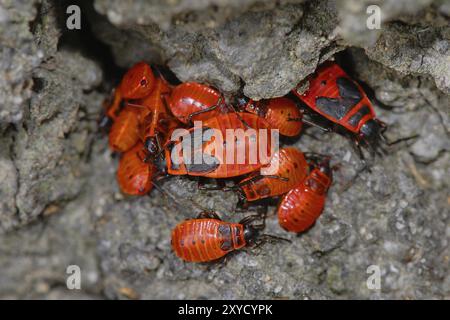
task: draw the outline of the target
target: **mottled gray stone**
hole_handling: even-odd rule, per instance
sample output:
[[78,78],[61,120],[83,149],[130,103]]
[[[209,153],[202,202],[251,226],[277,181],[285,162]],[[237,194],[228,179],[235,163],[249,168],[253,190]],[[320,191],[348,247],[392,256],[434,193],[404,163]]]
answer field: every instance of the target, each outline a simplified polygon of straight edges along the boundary
[[[94,52],[94,57],[84,54],[92,43],[85,41],[62,43],[56,17],[63,14],[46,1],[19,2],[3,1],[0,6],[1,55],[0,62],[0,181],[0,298],[75,299],[117,298],[122,299],[212,299],[265,298],[318,299],[450,299],[449,256],[449,184],[450,180],[449,127],[449,79],[448,12],[445,1],[384,1],[381,8],[390,14],[383,21],[383,28],[374,35],[355,25],[365,14],[364,7],[355,1],[243,1],[227,0],[193,1],[125,1],[97,0],[94,8],[83,7],[83,17],[92,24],[93,35],[110,48],[114,61],[103,60],[109,52]],[[293,144],[303,150],[330,154],[338,166],[323,214],[309,231],[299,236],[283,232],[273,214],[276,206],[270,206],[266,232],[288,238],[292,243],[267,244],[256,254],[242,252],[232,255],[225,266],[184,263],[175,256],[170,247],[170,231],[179,221],[194,217],[205,208],[217,210],[227,221],[236,221],[253,212],[233,213],[238,196],[231,192],[197,190],[197,180],[184,177],[173,177],[159,183],[170,196],[153,189],[149,197],[127,197],[121,194],[115,180],[118,158],[108,150],[106,135],[100,133],[96,123],[102,104],[115,80],[105,77],[117,66],[126,67],[141,59],[168,65],[182,81],[195,80],[215,85],[230,96],[241,90],[253,98],[282,96],[336,52],[355,78],[371,86],[379,102],[374,105],[379,118],[388,124],[387,136],[390,140],[417,135],[415,139],[388,147],[386,156],[375,158],[370,171],[359,172],[363,164],[344,137],[310,128]],[[66,288],[66,267],[75,264],[82,270],[82,291],[71,291]],[[381,271],[381,290],[369,290],[366,284],[369,265],[378,265]]]
[[28,76],[31,70],[39,64],[43,57],[43,52],[39,51],[35,43],[29,26],[35,18],[36,14],[35,4],[39,1],[14,2],[16,1],[3,1],[0,4],[0,31],[2,42],[0,48],[0,129],[7,123],[16,123],[22,120],[24,109],[24,102],[30,98],[32,81]]
[[[430,0],[420,0],[416,1],[404,0],[362,0],[345,0],[339,2],[338,9],[339,7],[340,29],[340,33],[344,39],[354,46],[365,46],[374,44],[388,22],[395,19],[407,19],[428,6],[434,1]],[[376,5],[379,9],[380,25],[381,29],[369,29],[367,26],[367,20],[379,11],[367,10],[370,5]]]
[[[284,95],[307,75],[313,72],[318,62],[326,60],[334,53],[342,49],[334,41],[333,31],[337,24],[337,16],[334,4],[319,0],[315,6],[308,6],[307,15],[303,15],[304,1],[287,1],[279,3],[275,11],[269,2],[255,4],[246,12],[241,8],[236,12],[228,15],[226,19],[203,25],[204,21],[201,17],[194,14],[194,20],[176,21],[169,27],[161,28],[151,19],[144,19],[136,23],[131,23],[128,12],[117,3],[112,4],[108,1],[96,1],[96,8],[102,13],[113,11],[120,12],[120,20],[108,19],[115,25],[129,31],[133,38],[137,36],[143,43],[137,47],[141,48],[150,42],[161,48],[162,58],[182,81],[197,81],[214,85],[226,93],[235,93],[241,89],[248,96],[258,100],[260,99]],[[127,58],[136,54],[124,46],[119,32],[111,32],[114,26],[98,22],[94,28],[101,34],[109,34],[105,39],[113,48],[113,53],[122,64],[134,59]],[[201,29],[192,26],[201,25]]]

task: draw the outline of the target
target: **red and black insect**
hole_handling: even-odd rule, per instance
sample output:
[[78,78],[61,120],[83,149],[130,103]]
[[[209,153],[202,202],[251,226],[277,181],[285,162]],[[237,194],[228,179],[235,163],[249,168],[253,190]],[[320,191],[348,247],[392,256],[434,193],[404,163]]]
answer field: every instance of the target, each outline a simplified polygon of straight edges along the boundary
[[123,77],[120,84],[115,90],[112,104],[107,109],[106,116],[114,121],[118,116],[122,108],[122,104],[123,100],[131,100],[142,99],[151,93],[155,85],[155,78],[152,70],[150,66],[144,62],[139,62],[129,69]]
[[[192,128],[165,148],[165,158],[167,165],[167,173],[173,175],[182,175],[199,176],[209,178],[228,178],[246,174],[258,170],[269,163],[271,156],[272,136],[268,123],[262,118],[250,113],[226,113],[210,118],[203,122],[203,126]],[[184,154],[189,154],[186,160]]]
[[172,232],[172,248],[176,255],[183,260],[189,262],[205,262],[216,261],[231,252],[246,247],[258,247],[267,242],[277,241],[285,239],[269,235],[263,235],[259,233],[265,226],[264,222],[257,225],[251,224],[256,220],[261,219],[261,216],[249,216],[237,223],[223,222],[215,213],[205,212],[200,215],[197,219],[187,220],[177,225]]
[[322,212],[325,204],[326,196],[328,189],[332,182],[332,171],[329,164],[329,158],[325,158],[323,161],[319,162],[302,183],[284,195],[278,207],[278,218],[280,226],[288,231],[298,233],[306,230],[313,225]]
[[302,114],[295,102],[288,98],[284,97],[276,98],[258,101],[254,101],[250,99],[244,98],[238,99],[238,106],[240,110],[256,114],[266,119],[272,129],[278,129],[281,135],[292,137],[296,136],[301,132],[302,126]]
[[218,115],[227,111],[227,107],[223,96],[219,91],[209,86],[193,82],[186,82],[175,87],[167,100],[167,103],[173,115],[179,119],[182,123],[189,124],[196,120],[204,120]]
[[[307,79],[309,83],[309,89],[305,92],[301,94],[296,89],[292,90],[295,95],[316,113],[324,117],[334,125],[329,127],[318,126],[327,131],[333,130],[351,135],[357,146],[363,145],[369,147],[374,152],[379,144],[380,138],[386,140],[383,135],[386,128],[386,124],[376,118],[375,112],[371,102],[359,84],[351,79],[339,65],[333,62],[326,62],[314,74]],[[306,123],[315,124],[312,120]],[[361,150],[358,148],[361,156],[362,156]]]
[[145,153],[143,152],[143,143],[138,143],[134,147],[123,154],[121,158],[117,172],[117,181],[122,192],[129,195],[144,195],[151,191],[153,187],[153,183],[152,181],[156,168],[154,164],[144,162]]
[[109,133],[109,145],[112,150],[118,152],[124,152],[128,150],[134,146],[139,140],[140,136],[140,132],[139,128],[140,124],[140,110],[129,106],[124,108],[116,119],[113,123]]
[[[238,190],[241,203],[247,201],[255,201],[270,197],[274,197],[284,194],[301,183],[305,179],[309,172],[309,166],[303,153],[295,147],[287,147],[281,149],[272,156],[268,171],[263,175],[259,172],[250,174],[250,176],[244,179],[235,186],[229,189]],[[273,169],[269,170],[271,165]]]

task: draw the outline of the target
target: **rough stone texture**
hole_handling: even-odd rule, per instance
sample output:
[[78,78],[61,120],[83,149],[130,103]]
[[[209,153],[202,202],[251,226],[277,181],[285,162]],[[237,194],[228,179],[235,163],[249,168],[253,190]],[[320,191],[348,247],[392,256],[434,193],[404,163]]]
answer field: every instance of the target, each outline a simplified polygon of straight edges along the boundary
[[[375,16],[380,12],[380,23],[382,27],[390,21],[398,19],[398,20],[407,19],[431,4],[433,0],[420,0],[416,1],[402,0],[379,0],[375,1],[371,0],[344,0],[339,4],[340,29],[340,33],[345,40],[352,45],[359,46],[373,45],[376,41],[383,29],[372,28],[368,28],[368,17]],[[369,19],[369,25],[372,26],[373,20]],[[368,6],[377,6],[380,11],[375,7]]]
[[[216,8],[203,9],[182,18],[172,17],[173,27],[163,30],[151,16],[155,15],[160,17],[170,13],[171,9],[167,10],[167,3],[163,9],[148,8],[149,19],[140,18],[137,24],[130,24],[129,19],[130,12],[118,3],[106,1],[96,1],[96,8],[109,17],[114,11],[112,23],[132,32],[133,37],[140,37],[144,52],[149,41],[161,47],[162,58],[182,81],[195,81],[206,82],[216,86],[226,93],[235,93],[243,86],[243,93],[255,99],[267,98],[284,95],[306,75],[313,72],[318,62],[328,59],[332,54],[341,49],[334,41],[333,30],[337,24],[335,5],[326,1],[319,1],[314,5],[306,5],[307,10],[305,15],[303,1],[283,1],[276,5],[256,5],[246,12],[240,9],[228,15],[228,19],[213,19],[214,23],[208,23],[207,18],[211,15],[224,15],[228,10],[223,12]],[[128,66],[136,54],[123,45],[121,33],[112,31],[104,25],[93,27],[99,30],[102,39],[113,46],[115,55],[121,65]],[[147,17],[146,10],[141,10],[143,16]],[[231,9],[234,1],[229,1]]]
[[[33,35],[24,33],[23,39],[25,47],[18,45],[13,56],[6,55],[4,61],[27,58],[33,62],[37,55],[42,58],[39,66],[20,75],[24,78],[15,80],[22,88],[22,98],[18,111],[22,120],[18,124],[15,118],[5,118],[6,124],[10,123],[1,142],[1,159],[2,167],[11,169],[1,173],[5,178],[5,185],[1,187],[5,195],[2,199],[2,206],[5,210],[1,212],[0,230],[9,230],[14,227],[26,224],[34,220],[47,208],[51,208],[78,195],[83,184],[82,173],[87,167],[82,154],[88,149],[86,138],[89,128],[88,123],[79,125],[80,118],[84,116],[87,104],[94,101],[100,103],[102,98],[97,94],[88,94],[84,93],[100,83],[102,78],[101,71],[96,64],[74,51],[57,50],[58,33],[55,8],[46,3],[40,6],[40,10],[46,12],[39,24],[31,27],[36,41],[34,45],[30,45],[28,39]],[[11,65],[5,64],[5,68],[14,68],[27,67],[27,63],[15,62]],[[31,48],[35,49],[29,56],[23,54]],[[16,89],[10,89],[8,100]],[[18,36],[15,41],[21,41]],[[8,91],[8,86],[2,88]],[[11,105],[13,109],[17,106]]]
[[2,1],[0,7],[0,32],[2,41],[0,49],[1,58],[0,65],[0,130],[8,123],[18,123],[22,118],[24,101],[30,98],[31,94],[31,80],[28,76],[28,73],[39,64],[43,56],[42,52],[38,51],[31,32],[29,25],[35,18],[36,14],[35,5],[37,1],[16,2],[14,1]]
[[[371,172],[363,172],[349,185],[362,164],[346,139],[333,134],[324,135],[312,127],[294,144],[304,150],[330,153],[340,165],[323,214],[311,230],[299,236],[283,233],[274,217],[268,219],[267,233],[288,237],[293,243],[264,246],[258,255],[242,253],[232,255],[226,266],[186,264],[176,258],[170,248],[170,230],[181,220],[195,216],[203,208],[216,209],[226,220],[237,221],[246,214],[232,212],[238,197],[232,193],[198,191],[195,180],[182,177],[169,179],[161,185],[179,204],[153,190],[150,197],[130,198],[121,194],[115,181],[116,159],[107,148],[107,137],[99,132],[96,123],[103,100],[116,79],[108,78],[116,66],[105,63],[106,52],[86,53],[91,41],[63,41],[60,35],[67,34],[57,17],[64,19],[64,12],[54,1],[0,1],[0,132],[0,298],[90,299],[101,298],[210,298],[229,299],[244,298],[343,299],[347,298],[398,299],[450,298],[449,247],[450,165],[450,64],[449,10],[445,1],[385,1],[380,5],[385,15],[382,29],[374,33],[357,26],[365,17],[365,8],[357,1],[239,1],[229,0],[128,2],[107,0],[96,0],[95,8],[83,7],[84,21],[90,21],[96,41],[106,43],[110,49],[116,65],[124,67],[142,59],[169,65],[181,80],[194,80],[212,83],[231,96],[240,89],[253,98],[281,96],[335,53],[355,77],[371,87],[380,103],[376,109],[380,119],[389,124],[389,140],[420,134],[416,139],[390,147],[386,157],[375,159]],[[66,267],[73,264],[80,266],[82,273],[82,291],[66,290]],[[382,275],[381,290],[369,290],[366,285],[369,265],[379,265]]]

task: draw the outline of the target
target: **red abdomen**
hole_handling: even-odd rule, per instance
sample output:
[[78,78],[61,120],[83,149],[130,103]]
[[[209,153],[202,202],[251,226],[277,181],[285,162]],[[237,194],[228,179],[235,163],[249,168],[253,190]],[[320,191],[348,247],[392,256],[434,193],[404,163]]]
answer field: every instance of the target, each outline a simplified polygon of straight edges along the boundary
[[122,192],[129,195],[143,195],[149,192],[153,188],[152,181],[153,175],[156,170],[154,164],[143,162],[143,144],[139,142],[136,146],[122,155],[117,172],[117,181]]
[[[182,222],[175,227],[172,232],[172,248],[176,255],[185,261],[192,262],[204,262],[217,260],[232,251],[245,245],[243,237],[243,230],[242,225],[224,222],[216,219],[193,219]],[[239,238],[236,238],[236,230],[239,230]],[[235,243],[239,241],[241,242],[239,245]],[[238,241],[234,239],[239,239]]]
[[114,120],[116,119],[120,111],[122,100],[139,99],[143,98],[150,94],[154,88],[155,84],[155,78],[150,66],[144,62],[141,62],[136,64],[126,72],[119,85],[115,90],[114,99],[111,105],[107,110],[107,116]]
[[285,230],[298,233],[306,230],[313,225],[322,212],[324,207],[326,197],[326,193],[332,180],[317,169],[314,169],[308,177],[297,187],[288,192],[282,199],[278,208],[278,218],[280,226],[284,228]]
[[273,130],[274,129],[278,129],[281,135],[292,137],[297,135],[301,132],[302,126],[302,114],[296,104],[291,100],[287,98],[281,97],[279,98],[269,99],[267,102],[265,114],[265,118]]
[[252,181],[255,176],[253,175],[240,182],[242,192],[245,194],[247,201],[254,201],[265,198],[277,196],[285,193],[301,183],[305,179],[308,174],[309,169],[308,164],[302,152],[296,148],[292,147],[279,149],[279,152],[275,153],[271,160],[272,169],[264,168],[264,174],[269,176]]
[[192,117],[192,121],[197,120],[204,120],[217,115],[223,112],[225,105],[222,95],[216,90],[208,86],[193,82],[187,82],[179,85],[174,88],[168,100],[168,104],[172,114],[182,122],[187,123],[191,114],[207,109],[215,105],[219,106],[208,112],[202,113]]
[[113,151],[120,152],[124,152],[128,150],[134,146],[138,142],[139,138],[139,112],[132,107],[126,107],[121,111],[119,115],[114,122],[111,128],[109,135],[109,143],[110,147]]
[[154,88],[155,84],[155,77],[151,68],[147,63],[143,62],[139,62],[130,68],[123,77],[118,89],[124,99],[141,99],[145,97],[151,93]]

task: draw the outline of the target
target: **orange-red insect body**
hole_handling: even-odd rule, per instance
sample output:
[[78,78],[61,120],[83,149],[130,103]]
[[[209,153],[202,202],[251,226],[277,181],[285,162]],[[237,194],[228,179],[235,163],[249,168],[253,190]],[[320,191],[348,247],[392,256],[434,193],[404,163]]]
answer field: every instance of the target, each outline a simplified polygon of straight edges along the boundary
[[183,222],[177,225],[172,232],[172,247],[176,255],[183,260],[190,262],[202,262],[213,261],[223,257],[228,253],[246,246],[245,228],[243,224],[224,222],[217,219],[191,219]]
[[238,185],[243,200],[250,201],[254,201],[270,197],[278,196],[286,193],[293,188],[301,183],[306,177],[309,171],[309,166],[302,152],[296,148],[292,147],[288,147],[278,150],[271,159],[272,170],[266,170],[265,175],[253,174],[241,181]]
[[175,87],[167,101],[172,114],[185,124],[197,120],[204,120],[215,116],[225,112],[227,108],[223,97],[221,93],[215,89],[205,85],[193,82],[186,82]]
[[[228,178],[246,174],[258,170],[269,163],[271,155],[272,138],[271,131],[266,121],[262,118],[250,113],[226,113],[209,119],[203,122],[203,126],[191,128],[174,143],[171,148],[166,148],[165,157],[167,164],[167,172],[172,175],[182,175],[201,176],[211,178]],[[185,142],[190,142],[186,148],[191,148],[190,157],[185,161],[184,152]],[[219,136],[223,140],[214,140]],[[199,156],[200,163],[195,160]]]
[[142,99],[151,93],[155,85],[155,77],[149,65],[144,62],[141,62],[136,64],[126,72],[119,85],[115,90],[112,104],[107,110],[107,116],[112,119],[115,120],[119,114],[121,109],[122,100],[129,100]]
[[156,170],[155,166],[151,163],[147,163],[143,161],[143,157],[145,156],[142,143],[138,143],[130,150],[129,150],[122,155],[117,172],[117,181],[122,192],[129,195],[144,195],[151,191],[153,186],[152,181],[153,176]]
[[170,87],[163,78],[158,78],[156,81],[155,87],[151,94],[137,103],[144,107],[141,112],[142,125],[141,130],[141,138],[144,143],[145,148],[149,156],[153,157],[160,152],[161,148],[166,142],[173,130],[181,124],[171,115],[164,102],[165,97],[170,94]]
[[256,114],[266,119],[272,129],[278,129],[281,135],[291,137],[296,136],[301,132],[302,126],[302,114],[296,104],[290,99],[283,97],[276,98],[259,101],[256,101],[244,99],[240,99],[241,108],[247,112]]
[[327,162],[313,169],[306,179],[298,186],[287,193],[282,199],[278,208],[278,218],[280,226],[288,231],[298,233],[306,230],[312,226],[323,210],[326,198],[327,191],[332,182],[331,171]]
[[120,113],[112,125],[109,134],[109,145],[112,150],[118,152],[124,152],[128,150],[134,146],[139,140],[140,134],[139,130],[140,120],[140,115],[139,111],[132,107],[125,107]]
[[316,72],[316,73],[308,78],[309,84],[309,89],[301,95],[296,89],[292,90],[294,94],[315,112],[321,115],[333,123],[338,125],[354,135],[356,141],[362,142],[366,145],[375,146],[378,142],[385,124],[376,118],[372,104],[363,90],[360,85],[351,79],[340,66],[333,62],[326,62]]

